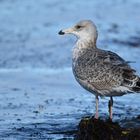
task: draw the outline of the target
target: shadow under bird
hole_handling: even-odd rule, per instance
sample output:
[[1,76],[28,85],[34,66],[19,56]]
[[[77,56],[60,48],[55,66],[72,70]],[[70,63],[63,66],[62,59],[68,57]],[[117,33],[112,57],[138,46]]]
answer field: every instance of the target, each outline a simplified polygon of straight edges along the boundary
[[90,20],[82,20],[72,27],[65,29],[64,29],[59,32],[60,35],[71,34],[75,35],[77,38],[76,46],[73,48],[72,63],[73,72],[75,77],[79,84],[87,90],[95,95],[96,99],[96,109],[95,118],[98,119],[98,104],[99,100],[98,96],[106,96],[110,97],[109,104],[109,116],[112,121],[112,112],[113,100],[113,96],[121,96],[128,93],[140,92],[140,78],[139,76],[135,74],[135,70],[131,68],[127,61],[126,61],[120,57],[120,56],[113,52],[99,49],[96,45],[96,41],[98,36],[98,33],[95,24]]

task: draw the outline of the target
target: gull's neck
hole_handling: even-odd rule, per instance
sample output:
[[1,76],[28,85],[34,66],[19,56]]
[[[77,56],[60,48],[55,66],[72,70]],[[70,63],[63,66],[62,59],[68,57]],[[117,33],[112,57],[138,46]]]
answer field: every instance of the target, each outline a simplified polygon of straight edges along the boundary
[[79,38],[76,43],[76,47],[78,47],[80,49],[92,48],[96,48],[96,39],[81,39]]
[[94,40],[80,39],[78,39],[76,43],[76,45],[73,49],[73,57],[72,55],[73,59],[73,62],[75,62],[79,56],[80,57],[87,49],[93,48],[96,49],[96,41]]

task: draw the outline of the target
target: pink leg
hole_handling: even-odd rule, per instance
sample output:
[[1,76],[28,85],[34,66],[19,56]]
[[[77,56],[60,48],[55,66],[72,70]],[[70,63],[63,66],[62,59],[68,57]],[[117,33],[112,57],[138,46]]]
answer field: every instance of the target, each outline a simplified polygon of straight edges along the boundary
[[109,110],[109,117],[111,121],[113,117],[112,106],[113,108],[113,98],[111,96],[108,104]]
[[93,118],[98,119],[98,109],[99,99],[97,95],[96,98],[96,110],[95,117]]

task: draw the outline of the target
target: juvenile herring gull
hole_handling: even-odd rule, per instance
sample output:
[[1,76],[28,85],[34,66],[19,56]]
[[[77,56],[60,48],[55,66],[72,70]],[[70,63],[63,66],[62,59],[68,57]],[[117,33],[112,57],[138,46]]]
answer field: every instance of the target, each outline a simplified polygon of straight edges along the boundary
[[112,121],[112,112],[113,100],[113,96],[120,96],[128,93],[139,92],[140,92],[140,78],[139,76],[135,74],[135,70],[131,68],[127,61],[123,59],[118,55],[110,51],[102,50],[98,48],[97,49],[96,43],[97,37],[98,35],[96,27],[94,23],[90,20],[82,20],[72,27],[60,31],[59,34],[61,35],[68,34],[72,34],[76,36],[77,40],[76,45],[73,50],[72,63],[73,72],[75,77],[79,84],[87,90],[95,95],[96,99],[96,109],[95,118],[98,119],[98,103],[99,101],[98,96],[106,96],[110,97],[109,104],[108,103],[109,111],[109,116]]

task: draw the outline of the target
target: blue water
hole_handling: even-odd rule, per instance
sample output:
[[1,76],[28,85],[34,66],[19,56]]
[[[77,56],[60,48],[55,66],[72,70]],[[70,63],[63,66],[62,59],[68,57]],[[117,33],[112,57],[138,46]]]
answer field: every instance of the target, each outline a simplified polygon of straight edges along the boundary
[[[0,138],[7,139],[41,139],[50,139],[73,138],[78,124],[82,117],[87,116],[92,116],[95,111],[95,103],[94,96],[86,91],[78,85],[73,76],[71,69],[71,51],[77,38],[70,36],[59,36],[58,31],[64,28],[71,26],[76,22],[82,19],[90,19],[94,21],[97,26],[99,34],[97,45],[101,48],[113,51],[117,53],[128,61],[135,61],[131,65],[136,69],[138,74],[140,73],[140,29],[139,25],[140,21],[139,14],[140,4],[140,0],[120,0],[116,1],[110,0],[104,2],[104,0],[89,0],[88,2],[83,0],[60,0],[50,0],[52,1],[44,0],[39,1],[31,0],[26,0],[22,1],[18,0],[1,0],[0,3],[0,57],[0,111]],[[140,111],[140,95],[136,94],[122,96],[114,98],[114,121],[118,121],[123,127],[135,127],[140,126],[140,121],[136,119]],[[108,98],[100,99],[99,113],[102,119],[108,118],[108,111],[107,106]]]

